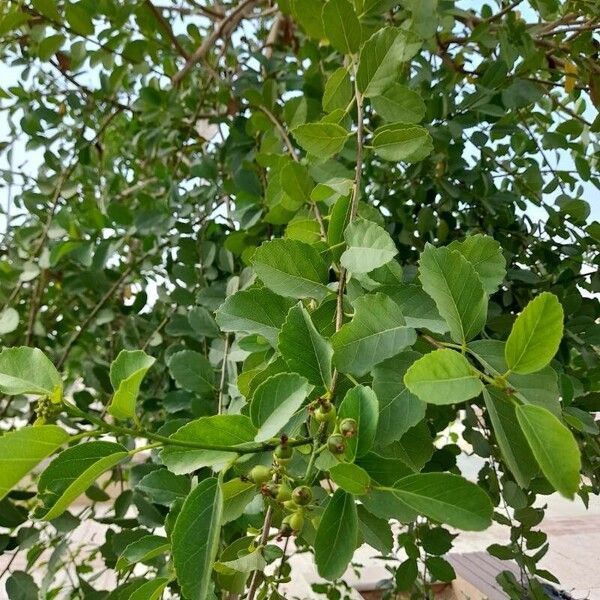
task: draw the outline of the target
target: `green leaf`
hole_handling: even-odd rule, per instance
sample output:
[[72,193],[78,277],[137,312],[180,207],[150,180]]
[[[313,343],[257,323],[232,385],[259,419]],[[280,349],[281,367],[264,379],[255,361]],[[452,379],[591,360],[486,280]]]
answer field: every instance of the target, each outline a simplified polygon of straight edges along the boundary
[[523,488],[527,488],[531,480],[538,472],[537,464],[526,439],[518,423],[516,416],[516,406],[500,389],[489,386],[484,390],[483,395],[488,415],[491,421],[495,437],[505,462],[515,478],[516,482]]
[[433,300],[419,285],[413,284],[401,284],[403,285],[384,286],[378,290],[390,296],[399,306],[409,327],[427,329],[432,332],[442,334],[448,332],[448,326],[445,320],[441,316]]
[[329,77],[325,85],[322,101],[323,110],[329,113],[337,109],[345,110],[352,98],[352,85],[347,68],[340,67]]
[[569,429],[564,425],[551,413],[542,407],[531,405],[519,405],[516,409],[517,418],[526,439],[545,477],[559,493],[568,498],[572,498],[578,489],[580,482],[581,459],[579,449],[576,441]]
[[462,241],[454,241],[447,248],[459,251],[473,266],[482,283],[485,292],[488,294],[494,293],[502,282],[506,274],[506,262],[502,253],[502,249],[499,243],[491,237],[483,234],[475,234],[477,235],[468,236]]
[[162,536],[154,535],[149,534],[133,542],[126,547],[118,558],[115,569],[120,570],[126,569],[138,563],[143,563],[166,553],[170,551],[170,544],[168,539]]
[[421,255],[419,267],[419,276],[424,290],[435,302],[441,316],[445,319],[449,326],[452,339],[457,343],[464,344],[478,334],[484,326],[487,318],[487,298],[480,280],[473,266],[460,252],[443,247],[436,249],[428,243]]
[[352,5],[348,0],[329,0],[324,6],[322,12],[323,25],[325,34],[334,48],[344,54],[352,54],[358,51],[361,40],[361,28],[360,23]]
[[42,14],[50,19],[59,23],[61,21],[60,17],[55,0],[32,0],[32,4],[36,10]]
[[336,485],[348,493],[355,495],[365,495],[369,490],[371,481],[367,472],[357,465],[350,463],[338,463],[329,470],[329,475]]
[[[252,442],[257,434],[257,430],[246,415],[214,415],[199,418],[186,424],[173,433],[170,437],[176,440],[195,442],[201,441],[204,445],[228,446],[245,445]],[[236,455],[232,452],[219,450],[208,450],[172,445],[164,448],[161,453],[161,458],[164,464],[174,473],[179,475],[190,473],[203,467],[212,467],[216,470],[223,466]]]
[[360,505],[357,508],[360,531],[366,543],[379,552],[384,555],[390,554],[393,549],[393,537],[390,525],[386,519],[379,518],[370,513],[364,506]]
[[295,240],[283,239],[277,239],[263,243],[253,254],[253,265],[257,274],[268,288],[282,296],[300,299],[309,298],[323,299],[329,292],[326,286],[328,282],[328,267],[319,253],[313,246]]
[[122,445],[113,442],[99,441],[93,441],[72,446],[59,454],[41,474],[38,483],[38,492],[42,505],[36,508],[35,517],[48,521],[54,519],[63,513],[70,505],[74,501],[90,487],[94,484],[100,475],[112,468],[130,455]]
[[171,539],[173,551],[172,556],[176,574],[183,593],[190,600],[204,600],[208,598],[211,585],[211,575],[219,544],[223,503],[221,488],[216,478],[207,478],[202,481],[192,491],[186,499],[177,518]]
[[82,3],[73,4],[68,2],[65,6],[65,18],[68,23],[75,32],[81,35],[86,36],[92,35],[95,29],[90,15],[84,7]]
[[414,329],[407,327],[400,308],[389,297],[379,293],[360,296],[354,303],[355,312],[351,321],[343,326],[331,339],[334,352],[333,362],[336,367],[340,372],[361,376],[369,372],[371,368],[388,358],[396,355],[416,341],[416,333]]
[[380,157],[386,160],[393,161],[403,161],[416,162],[421,160],[432,151],[431,137],[428,131],[423,127],[415,125],[394,124],[378,128],[375,132],[372,143],[375,153]]
[[412,509],[432,519],[459,529],[474,531],[482,531],[491,525],[493,509],[490,499],[483,489],[461,477],[450,473],[418,473],[400,479],[394,486],[394,495]]
[[256,484],[238,478],[234,478],[222,484],[223,502],[223,508],[222,525],[235,520],[243,514],[246,507],[258,493]]
[[341,257],[341,265],[352,273],[368,273],[384,265],[393,259],[398,252],[394,243],[388,232],[377,224],[359,217],[348,224],[345,231],[344,236],[347,246]]
[[61,400],[63,387],[60,375],[54,366],[42,351],[36,348],[23,346],[19,347],[6,348],[0,352],[0,393],[10,395],[29,394],[43,396],[48,396],[55,400]]
[[389,122],[400,122],[410,124],[418,123],[424,118],[426,110],[425,104],[419,94],[404,85],[395,82],[381,93],[381,95],[373,97],[371,101],[374,109],[382,118]]
[[7,307],[0,312],[0,335],[4,335],[13,331],[18,327],[19,321],[19,314],[13,307]]
[[[557,374],[550,366],[546,366],[542,370],[526,375],[511,373],[507,378],[509,386],[514,389],[518,398],[525,403],[542,406],[560,418],[562,413]],[[492,376],[505,373],[508,369],[504,358],[505,350],[505,343],[499,340],[476,340],[469,343],[469,349],[474,352],[476,357],[486,368]]]
[[558,298],[550,292],[543,292],[529,303],[519,315],[514,323],[505,347],[505,359],[509,370],[519,374],[526,374],[539,371],[549,363],[557,352],[563,333],[564,312]]
[[11,573],[10,577],[7,579],[5,588],[8,600],[30,600],[39,598],[39,589],[32,576],[26,572],[17,570]]
[[170,358],[168,364],[169,370],[172,377],[178,386],[188,391],[200,394],[211,392],[214,388],[215,375],[211,365],[204,355],[192,350],[183,350],[173,354]]
[[303,403],[314,387],[308,383],[307,379],[295,373],[281,373],[268,378],[254,392],[250,406],[250,415],[252,422],[258,429],[255,441],[261,442],[277,435],[284,428],[295,413],[299,410]]
[[187,316],[189,324],[198,335],[213,338],[219,336],[219,328],[210,312],[205,308],[201,306],[191,308]]
[[272,346],[276,347],[279,331],[285,320],[288,312],[292,305],[292,301],[274,293],[267,289],[252,288],[247,290],[239,291],[226,299],[216,313],[216,321],[222,330],[228,332],[244,332],[263,336]]
[[305,377],[312,384],[330,389],[332,380],[332,362],[333,350],[328,340],[321,336],[314,325],[308,312],[300,302],[290,310],[281,329],[279,336],[278,350],[291,370]]
[[407,370],[421,355],[411,351],[406,351],[378,365],[373,371],[373,388],[379,402],[379,417],[376,438],[379,444],[383,446],[400,439],[411,428],[424,418],[426,409],[426,404],[408,390],[404,382],[404,376]]
[[115,392],[107,411],[119,420],[135,417],[135,406],[141,383],[147,371],[154,364],[155,359],[141,350],[129,351],[123,349],[112,363],[110,369],[110,380]]
[[170,579],[166,577],[158,577],[158,578],[145,582],[140,586],[129,596],[128,600],[159,600],[162,596],[163,592],[170,581]]
[[339,488],[330,499],[320,520],[314,543],[315,559],[319,576],[332,581],[342,576],[353,556],[356,546],[358,530],[358,517],[354,497]]
[[423,401],[432,404],[442,405],[459,403],[478,396],[481,392],[483,387],[478,375],[465,357],[456,351],[447,348],[436,350],[425,355],[413,363],[404,376],[404,382],[408,389]]
[[147,495],[152,502],[163,505],[170,506],[177,500],[186,497],[190,490],[190,482],[189,478],[180,475],[176,475],[166,469],[156,469],[143,477],[135,487],[137,491],[140,491]]
[[24,477],[31,471],[43,460],[52,454],[70,438],[67,432],[55,425],[44,425],[33,427],[26,427],[5,433],[0,438],[0,501]]
[[309,153],[324,160],[333,156],[342,150],[350,134],[347,130],[340,125],[335,123],[319,122],[321,123],[309,123],[298,126],[291,131],[293,135],[300,146]]
[[347,440],[347,453],[352,458],[364,456],[371,448],[374,442],[379,413],[379,406],[377,397],[371,388],[361,385],[349,389],[339,407],[338,414],[339,419],[352,418],[356,420],[358,426],[356,435]]
[[282,168],[280,175],[281,185],[284,191],[292,202],[292,205],[300,207],[305,204],[310,202],[310,196],[314,183],[307,170],[304,166],[297,162],[291,161]]
[[361,51],[357,75],[357,87],[366,96],[377,96],[382,94],[386,88],[396,81],[401,64],[411,58],[419,49],[422,44],[407,31],[392,27],[386,27],[377,31],[364,45]]

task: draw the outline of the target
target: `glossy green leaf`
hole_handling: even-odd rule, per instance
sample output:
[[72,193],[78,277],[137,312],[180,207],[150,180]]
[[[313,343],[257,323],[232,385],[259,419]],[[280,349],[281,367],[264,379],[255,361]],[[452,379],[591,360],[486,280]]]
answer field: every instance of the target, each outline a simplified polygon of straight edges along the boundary
[[487,314],[487,298],[480,280],[473,266],[460,252],[443,247],[435,248],[427,244],[421,255],[419,266],[419,276],[424,290],[435,302],[441,316],[447,321],[452,339],[457,343],[463,344],[477,335],[485,325]]
[[253,288],[240,291],[227,298],[216,313],[216,321],[222,330],[228,332],[243,332],[260,335],[267,339],[272,346],[276,346],[280,329],[293,302],[266,289]]
[[110,366],[110,380],[115,392],[107,411],[116,418],[123,419],[132,418],[135,414],[135,407],[141,383],[148,370],[156,360],[140,350],[130,351],[122,350]]
[[178,581],[185,596],[191,600],[204,600],[208,598],[211,587],[211,575],[219,544],[223,503],[221,488],[216,478],[208,478],[201,481],[192,491],[186,499],[177,518],[171,539],[173,562]]
[[345,68],[341,67],[330,75],[325,85],[322,102],[324,111],[329,112],[340,109],[345,110],[351,100],[353,92],[348,70]]
[[48,521],[54,519],[60,515],[82,494],[95,483],[99,476],[111,469],[130,455],[122,445],[113,442],[99,441],[93,441],[76,445],[65,450],[57,456],[41,474],[38,483],[38,493],[42,504],[35,509],[35,517]]
[[375,438],[379,414],[379,406],[377,397],[371,388],[361,385],[352,388],[348,391],[339,407],[338,414],[339,419],[352,418],[356,421],[358,426],[356,435],[347,439],[347,453],[351,459],[365,455],[372,448]]
[[518,423],[516,416],[516,408],[514,404],[505,394],[502,390],[489,386],[482,392],[488,414],[492,424],[495,437],[505,462],[514,476],[517,483],[523,488],[527,488],[531,480],[538,472],[537,464],[526,439]]
[[506,262],[502,253],[502,249],[499,243],[491,237],[483,234],[478,234],[467,236],[464,240],[452,242],[447,248],[459,251],[473,266],[482,283],[485,292],[488,294],[494,293],[502,282],[506,274]]
[[[212,415],[191,421],[180,428],[170,436],[174,439],[218,446],[217,447],[243,445],[253,442],[258,430],[246,415]],[[175,474],[187,474],[203,467],[213,467],[216,471],[234,457],[235,453],[218,449],[197,449],[183,446],[169,445],[162,450],[161,456],[163,463]]]
[[514,323],[505,347],[505,360],[510,371],[520,374],[532,373],[540,370],[550,362],[558,350],[563,333],[564,312],[558,298],[550,292],[543,292],[529,303],[519,315]]
[[407,326],[401,311],[397,304],[380,292],[359,297],[354,303],[355,312],[351,321],[343,326],[331,339],[334,352],[333,363],[339,371],[360,376],[365,374],[382,361],[396,355],[416,341],[416,335],[415,330]]
[[143,477],[136,486],[136,490],[142,492],[147,495],[152,502],[163,505],[170,506],[176,501],[181,498],[185,498],[190,490],[190,482],[189,478],[180,475],[176,475],[166,469],[158,469],[152,471]]
[[332,362],[333,350],[329,341],[320,335],[312,321],[310,315],[300,302],[290,310],[279,334],[278,350],[290,369],[306,378],[312,384],[330,389],[332,380]]
[[540,406],[528,405],[520,405],[515,409],[518,422],[529,445],[544,475],[557,491],[567,498],[572,498],[579,487],[580,481],[581,459],[579,449],[576,441],[569,429],[564,425],[551,413]]
[[[525,403],[542,406],[560,418],[562,413],[557,374],[549,365],[539,371],[525,375],[510,373],[507,379],[509,386],[514,389],[518,398]],[[504,356],[505,352],[505,343],[499,340],[476,340],[469,343],[469,349],[474,352],[477,360],[481,362],[492,376],[500,375],[508,371]]]
[[389,122],[400,122],[410,124],[415,124],[420,122],[424,118],[426,109],[425,104],[419,94],[406,86],[399,83],[395,82],[383,91],[380,95],[374,96],[371,100],[374,109],[382,118]]
[[0,393],[8,395],[30,394],[41,396],[48,396],[58,400],[62,394],[62,381],[59,373],[43,352],[36,348],[23,346],[3,349],[0,353]]
[[329,470],[329,474],[334,483],[343,490],[354,495],[363,495],[367,493],[369,489],[371,481],[367,472],[359,466],[352,463],[338,463]]
[[178,386],[188,391],[200,394],[208,393],[214,389],[215,375],[212,367],[204,355],[192,350],[184,350],[174,353],[170,358],[168,363],[170,374],[176,382]]
[[374,367],[373,374],[373,388],[379,402],[379,417],[376,437],[379,444],[383,446],[400,439],[411,428],[424,418],[427,405],[415,395],[408,390],[404,382],[404,376],[407,370],[421,355],[411,351],[406,351]]
[[442,405],[459,403],[478,396],[481,392],[483,387],[478,375],[465,357],[457,351],[445,348],[433,351],[423,356],[412,364],[404,376],[404,382],[409,390],[423,401],[428,403]]
[[379,552],[384,555],[391,554],[393,547],[393,537],[390,525],[386,519],[379,518],[372,514],[363,506],[359,505],[357,508],[359,523],[359,528],[366,543]]
[[341,151],[345,144],[350,134],[345,128],[336,123],[324,122],[318,123],[309,123],[301,125],[292,130],[292,134],[300,146],[309,153],[322,159],[330,158]]
[[6,496],[15,486],[22,479],[47,457],[51,455],[70,438],[67,432],[56,425],[44,425],[33,427],[24,427],[20,429],[4,433],[0,438],[0,500]]
[[295,240],[277,239],[262,244],[253,255],[253,265],[257,274],[268,288],[282,296],[294,298],[311,298],[322,299],[328,292],[326,285],[328,281],[328,269],[327,265],[319,253],[313,246]]
[[296,373],[281,373],[268,378],[254,392],[250,406],[250,416],[253,424],[258,430],[256,437],[257,442],[265,441],[281,432],[292,417],[300,408],[314,387],[308,383],[307,379]]
[[244,481],[240,478],[234,478],[222,484],[223,502],[223,509],[222,524],[225,524],[238,518],[243,514],[246,507],[258,493],[257,487],[253,482]]
[[384,265],[393,259],[397,252],[396,246],[388,232],[377,224],[359,217],[347,225],[344,235],[347,246],[341,257],[341,265],[352,273],[367,273]]
[[421,43],[408,32],[395,27],[386,27],[374,33],[364,45],[361,51],[357,75],[357,85],[360,91],[367,96],[380,96],[384,90],[397,80],[399,70],[403,62],[407,61],[419,50]]
[[170,550],[170,545],[169,541],[166,537],[149,534],[133,542],[126,547],[119,557],[116,564],[116,569],[121,570],[126,569],[139,563],[144,563],[164,554]]
[[170,581],[170,579],[166,577],[157,577],[157,578],[146,582],[140,586],[129,596],[128,600],[159,600],[162,596],[163,592]]
[[493,508],[489,498],[483,489],[461,477],[448,473],[418,473],[401,479],[394,485],[394,495],[412,509],[432,519],[463,530],[480,531],[487,528],[491,524]]
[[432,151],[431,139],[428,131],[423,127],[415,125],[409,126],[401,124],[385,126],[376,130],[372,143],[375,153],[380,157],[389,161],[404,161],[415,162],[427,156]]
[[346,54],[354,54],[359,48],[361,40],[361,28],[360,23],[352,5],[348,0],[328,0],[323,8],[322,15],[324,32],[333,47],[340,52]]
[[320,520],[314,544],[315,560],[319,576],[332,581],[342,576],[351,560],[355,550],[358,531],[358,519],[355,501],[353,496],[339,489],[334,494],[330,499]]
[[197,306],[190,310],[187,316],[189,324],[198,335],[206,337],[217,337],[219,334],[219,328],[212,315],[205,307]]

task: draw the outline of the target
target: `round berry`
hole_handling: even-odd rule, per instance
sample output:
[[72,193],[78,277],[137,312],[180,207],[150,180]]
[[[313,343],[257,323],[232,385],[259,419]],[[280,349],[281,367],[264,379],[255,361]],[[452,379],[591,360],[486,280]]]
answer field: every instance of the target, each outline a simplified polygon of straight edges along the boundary
[[340,422],[339,429],[341,435],[347,438],[354,437],[356,434],[358,429],[358,425],[355,419],[349,418],[345,418]]
[[338,434],[334,434],[328,437],[327,446],[330,452],[337,455],[345,453],[346,448],[346,444],[345,440],[343,436]]
[[289,447],[288,445],[284,445],[280,444],[275,449],[273,454],[276,461],[280,464],[286,464],[291,458],[293,454],[293,448]]
[[336,409],[334,405],[329,402],[325,402],[317,407],[317,408],[314,412],[314,417],[317,422],[324,423],[328,423],[332,422],[335,418],[336,414]]
[[289,524],[293,531],[297,532],[301,531],[304,525],[304,515],[299,511],[293,513],[289,518]]
[[292,494],[292,498],[295,503],[299,506],[303,506],[307,505],[311,502],[312,498],[312,493],[311,489],[307,486],[298,486],[293,490]]
[[287,484],[281,484],[279,487],[278,492],[276,496],[276,500],[283,503],[291,499],[292,494],[291,490]]
[[248,475],[248,479],[252,482],[258,485],[268,482],[271,478],[271,468],[261,465],[256,465],[258,466],[253,467]]

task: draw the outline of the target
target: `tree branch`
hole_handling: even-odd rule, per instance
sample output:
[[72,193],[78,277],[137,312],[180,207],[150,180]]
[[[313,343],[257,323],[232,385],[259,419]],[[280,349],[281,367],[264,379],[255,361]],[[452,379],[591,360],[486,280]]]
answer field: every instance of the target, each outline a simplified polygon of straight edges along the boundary
[[145,0],[146,5],[152,13],[167,37],[171,42],[179,54],[187,60],[189,58],[189,54],[181,45],[177,39],[168,21],[164,17],[158,8],[149,0]]
[[172,84],[177,87],[190,70],[199,62],[203,61],[209,51],[214,45],[217,40],[228,32],[228,30],[233,29],[237,26],[244,16],[247,11],[261,0],[243,0],[240,4],[221,20],[215,27],[211,34],[206,37],[202,43],[188,59],[183,68],[172,77]]

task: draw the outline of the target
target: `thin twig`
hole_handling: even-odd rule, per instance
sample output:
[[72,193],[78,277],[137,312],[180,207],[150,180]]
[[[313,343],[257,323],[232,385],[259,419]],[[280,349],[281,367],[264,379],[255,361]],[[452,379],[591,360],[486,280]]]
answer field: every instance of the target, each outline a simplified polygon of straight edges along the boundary
[[[267,542],[271,525],[272,517],[273,510],[271,505],[269,505],[264,517],[262,534],[260,540],[260,545],[264,546]],[[254,571],[248,593],[247,600],[254,600],[255,595],[258,587],[258,581],[260,573],[259,571]]]
[[172,84],[175,86],[179,85],[188,72],[199,62],[203,61],[218,39],[237,26],[244,16],[246,11],[259,2],[259,0],[244,0],[218,23],[210,34],[206,37],[202,43],[187,60],[183,68],[172,77]]
[[177,39],[168,21],[164,17],[159,9],[149,0],[145,0],[145,3],[156,19],[160,26],[179,54],[187,60],[189,59],[190,55],[181,45]]
[[223,410],[224,389],[227,366],[228,355],[230,342],[230,338],[229,334],[225,334],[223,357],[221,369],[219,389],[218,398],[218,414],[222,414]]

